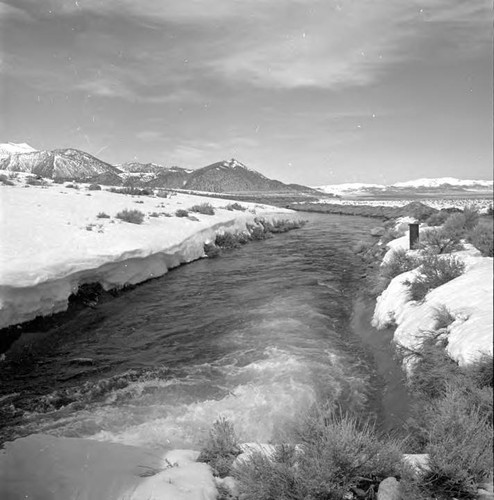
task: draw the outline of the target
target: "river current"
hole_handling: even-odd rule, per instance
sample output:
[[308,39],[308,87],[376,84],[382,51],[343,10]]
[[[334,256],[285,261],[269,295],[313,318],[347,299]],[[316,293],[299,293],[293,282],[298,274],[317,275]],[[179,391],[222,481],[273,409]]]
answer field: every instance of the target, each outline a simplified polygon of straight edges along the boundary
[[369,238],[370,219],[322,214],[301,214],[308,222],[303,228],[226,252],[217,258],[201,260],[181,267],[83,312],[48,332],[23,335],[0,364],[0,412],[2,441],[38,433],[136,445],[153,449],[200,448],[212,424],[220,415],[231,419],[241,440],[266,442],[277,438],[311,403],[329,401],[335,406],[376,420],[387,430],[399,427],[407,408],[398,364],[391,359],[390,332],[376,333],[369,324],[369,305],[356,301],[359,281],[365,271],[351,249],[358,240]]

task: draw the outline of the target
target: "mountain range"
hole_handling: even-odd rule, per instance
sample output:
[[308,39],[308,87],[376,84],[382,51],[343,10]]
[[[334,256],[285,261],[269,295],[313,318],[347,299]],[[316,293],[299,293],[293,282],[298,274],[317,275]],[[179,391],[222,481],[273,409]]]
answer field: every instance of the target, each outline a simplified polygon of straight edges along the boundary
[[268,192],[287,193],[318,193],[309,187],[293,184],[285,184],[277,180],[270,179],[258,172],[250,169],[235,159],[215,163],[196,170],[187,169],[175,166],[167,167],[152,163],[129,162],[115,166],[102,161],[87,153],[74,149],[58,149],[51,151],[38,151],[26,144],[0,144],[0,170],[28,172],[42,177],[65,181],[96,182],[101,184],[156,188],[163,188],[222,193]]
[[424,178],[390,185],[362,183],[350,183],[320,186],[311,188],[297,184],[286,184],[274,179],[270,179],[236,160],[222,161],[194,170],[183,168],[177,166],[167,167],[154,163],[129,162],[117,165],[112,165],[82,151],[71,148],[39,151],[24,143],[0,143],[0,170],[19,172],[28,172],[42,177],[65,181],[93,182],[98,184],[132,186],[144,188],[162,188],[230,194],[249,193],[275,193],[291,195],[299,194],[315,196],[357,198],[385,198],[413,196],[420,197],[446,195],[456,196],[481,194],[492,195],[493,181],[483,180],[463,180],[450,177],[428,179]]
[[423,178],[389,185],[364,183],[350,183],[329,185],[314,187],[321,193],[344,197],[376,197],[380,198],[387,197],[422,196],[431,196],[444,194],[453,195],[492,194],[493,188],[493,181],[489,180],[471,180],[459,179],[451,177],[443,177],[441,178]]

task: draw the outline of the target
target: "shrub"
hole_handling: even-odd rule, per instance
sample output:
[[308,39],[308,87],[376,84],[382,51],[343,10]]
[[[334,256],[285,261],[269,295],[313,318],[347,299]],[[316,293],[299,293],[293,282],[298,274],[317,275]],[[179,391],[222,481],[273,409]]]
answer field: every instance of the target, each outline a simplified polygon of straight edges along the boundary
[[116,214],[116,218],[117,218],[126,222],[136,224],[140,224],[143,222],[144,218],[144,214],[138,210],[128,210],[126,209]]
[[76,184],[69,184],[65,185],[65,188],[74,189],[78,190],[79,188],[80,187]]
[[493,466],[492,451],[492,428],[489,422],[476,405],[472,405],[465,401],[465,394],[461,389],[449,387],[444,398],[438,399],[426,410],[429,415],[428,421],[427,438],[428,442],[425,450],[429,455],[428,470],[423,474],[421,481],[428,491],[446,497],[477,498],[477,484],[487,478]]
[[231,203],[225,206],[225,210],[226,209],[230,211],[236,210],[239,211],[244,211],[247,209],[238,203],[236,201],[235,203]]
[[25,181],[26,183],[27,184],[33,186],[42,186],[46,185],[46,181],[42,178],[38,176],[28,176]]
[[149,212],[149,217],[151,217],[156,218],[160,216],[160,214],[156,212],[151,212],[150,214]]
[[420,275],[416,276],[413,282],[407,281],[404,283],[408,286],[411,299],[415,301],[423,301],[429,291],[438,287],[460,276],[464,271],[465,265],[461,260],[453,256],[441,256],[429,253],[422,258],[420,269],[419,267]]
[[493,356],[488,354],[483,354],[480,358],[464,367],[463,370],[468,377],[474,382],[477,387],[482,388],[488,387],[493,388],[494,369]]
[[425,222],[429,226],[439,226],[443,225],[450,216],[450,214],[446,211],[441,210],[441,211],[435,213],[428,217]]
[[14,184],[14,182],[13,182],[7,178],[7,176],[3,174],[0,174],[0,184],[6,185],[9,186],[13,186]]
[[492,257],[494,256],[494,251],[493,232],[492,221],[490,224],[481,222],[475,227],[467,233],[467,240],[480,251],[483,256]]
[[153,192],[149,190],[145,189],[140,189],[135,187],[131,187],[115,188],[113,187],[108,190],[113,193],[129,195],[144,196],[148,196],[153,194]]
[[104,212],[100,212],[97,214],[97,218],[110,218],[110,216]]
[[189,210],[196,213],[200,213],[206,215],[214,215],[215,213],[214,209],[211,204],[207,203],[203,203],[201,204],[192,206]]
[[236,434],[232,423],[223,417],[215,421],[209,434],[209,438],[196,461],[208,463],[211,467],[214,475],[221,477],[225,477],[229,475],[231,471],[231,467],[235,459],[241,452]]
[[372,425],[360,421],[347,415],[337,415],[327,407],[314,407],[295,428],[294,439],[298,444],[299,452],[292,446],[278,446],[272,456],[268,457],[260,453],[255,453],[235,467],[233,474],[237,480],[240,496],[246,500],[319,499],[344,499],[353,491],[365,490],[373,492],[381,480],[396,473],[401,459],[401,442],[387,438],[380,438]]
[[440,228],[436,228],[423,233],[420,237],[419,244],[419,248],[432,251],[437,254],[442,254],[449,253],[463,249],[463,246],[461,240],[462,233],[459,231],[448,229],[445,226]]
[[207,257],[212,258],[218,257],[220,253],[220,249],[213,243],[205,243],[204,246],[204,252]]
[[242,245],[239,239],[235,234],[228,232],[223,232],[225,233],[220,233],[216,235],[215,240],[215,245],[223,249],[233,249],[238,248]]
[[454,322],[456,318],[446,306],[441,305],[436,308],[434,312],[435,328],[437,330],[446,329]]
[[188,217],[189,214],[187,210],[183,209],[178,209],[177,211],[176,209],[175,216],[178,217]]
[[159,191],[156,191],[155,195],[160,198],[166,198],[170,196],[170,192],[161,190],[157,190]]
[[385,290],[393,278],[401,274],[417,268],[420,264],[419,258],[409,254],[407,250],[403,249],[398,249],[394,250],[387,262],[381,266],[377,275],[377,281],[372,291],[372,295],[378,295]]
[[456,213],[450,216],[444,224],[443,228],[448,234],[452,234],[456,235],[460,237],[464,236],[466,232],[471,230],[478,224],[479,220],[479,213],[473,208],[467,207],[460,213]]
[[96,184],[91,184],[88,186],[88,190],[93,191],[100,190],[102,189],[100,185]]

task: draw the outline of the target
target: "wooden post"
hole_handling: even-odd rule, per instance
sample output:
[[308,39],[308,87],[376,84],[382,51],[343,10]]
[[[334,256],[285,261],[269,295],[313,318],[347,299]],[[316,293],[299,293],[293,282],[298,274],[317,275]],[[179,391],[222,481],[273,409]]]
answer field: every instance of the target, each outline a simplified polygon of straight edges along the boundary
[[409,248],[412,249],[416,248],[417,245],[419,241],[419,224],[417,223],[410,223],[409,226]]

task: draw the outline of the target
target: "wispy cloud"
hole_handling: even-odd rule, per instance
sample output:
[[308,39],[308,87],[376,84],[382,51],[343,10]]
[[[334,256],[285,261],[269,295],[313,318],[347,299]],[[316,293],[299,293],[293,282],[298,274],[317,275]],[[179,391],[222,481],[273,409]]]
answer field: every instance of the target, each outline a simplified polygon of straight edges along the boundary
[[[26,15],[42,17],[45,23],[60,16],[82,22],[86,29],[74,32],[71,49],[86,55],[77,63],[82,71],[97,68],[101,74],[86,76],[83,81],[63,81],[76,90],[92,90],[98,96],[163,103],[192,96],[194,83],[201,79],[274,89],[318,88],[337,90],[349,86],[364,86],[376,82],[397,63],[418,56],[420,45],[440,32],[448,38],[444,48],[461,44],[465,51],[474,50],[478,45],[487,43],[484,30],[472,30],[472,25],[480,25],[490,18],[488,0],[469,2],[458,0],[379,0],[358,2],[330,0],[256,0],[242,2],[230,0],[190,0],[186,2],[155,0],[79,0],[72,2],[61,0],[19,0],[19,8],[3,3],[6,15],[17,15],[23,8]],[[171,87],[186,88],[191,94],[170,92]],[[67,71],[61,64],[58,69],[62,73]],[[55,87],[60,79],[53,78]]]

